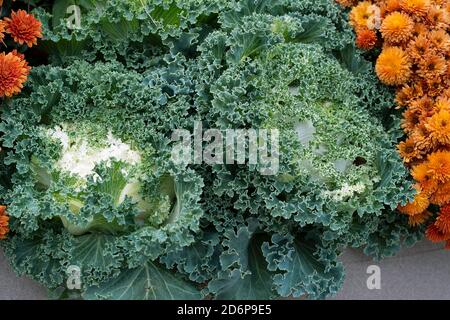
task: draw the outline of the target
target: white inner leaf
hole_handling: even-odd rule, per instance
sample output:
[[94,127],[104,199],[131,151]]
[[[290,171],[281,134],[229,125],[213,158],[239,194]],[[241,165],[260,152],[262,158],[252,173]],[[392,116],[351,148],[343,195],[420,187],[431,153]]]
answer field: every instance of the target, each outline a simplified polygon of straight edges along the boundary
[[301,144],[305,147],[309,145],[309,144],[314,138],[315,132],[316,134],[316,129],[313,124],[311,120],[307,120],[307,121],[300,122],[295,125],[295,129],[298,135],[299,140]]

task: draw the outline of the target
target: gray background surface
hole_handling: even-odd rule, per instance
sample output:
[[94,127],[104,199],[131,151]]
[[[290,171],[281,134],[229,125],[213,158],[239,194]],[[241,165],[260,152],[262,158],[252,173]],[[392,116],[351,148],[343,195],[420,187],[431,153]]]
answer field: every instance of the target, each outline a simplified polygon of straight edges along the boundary
[[[386,259],[381,262],[374,262],[369,258],[365,256],[358,250],[347,250],[341,258],[346,268],[346,279],[342,291],[334,299],[393,299],[397,300],[410,299],[450,299],[450,251],[443,250],[442,245],[434,245],[428,242],[422,242],[411,248],[402,250],[396,257]],[[0,251],[0,299],[46,299],[46,290],[27,278],[18,278],[13,272]],[[369,276],[366,272],[369,265],[376,265],[380,267],[381,273],[381,289],[368,290],[366,282]]]

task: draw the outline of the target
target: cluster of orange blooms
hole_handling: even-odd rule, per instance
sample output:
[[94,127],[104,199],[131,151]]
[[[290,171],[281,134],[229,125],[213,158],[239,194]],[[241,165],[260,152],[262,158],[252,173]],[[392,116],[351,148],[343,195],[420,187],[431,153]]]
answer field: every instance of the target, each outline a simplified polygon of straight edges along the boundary
[[[376,0],[368,1],[346,0],[335,0],[340,4],[351,8],[349,19],[357,35],[356,45],[362,49],[368,50],[378,46],[382,50],[376,61],[375,70],[380,80],[387,85],[397,86],[396,102],[399,108],[404,108],[402,126],[407,136],[406,140],[399,144],[398,149],[405,163],[411,170],[417,192],[414,201],[398,208],[400,212],[409,216],[409,221],[412,226],[429,223],[426,233],[428,239],[434,242],[446,241],[446,247],[450,249],[450,73],[450,0]],[[429,210],[432,205],[439,209],[436,220],[429,222],[433,215]]]
[[[24,10],[12,11],[11,16],[0,20],[0,41],[3,47],[8,49],[4,41],[8,34],[17,45],[31,47],[37,44],[38,38],[42,38],[41,22],[37,20],[34,16],[28,13]],[[0,98],[11,97],[16,94],[20,93],[31,69],[23,54],[22,54],[15,49],[7,53],[4,50],[0,51]],[[0,205],[0,240],[5,239],[9,231],[9,218],[6,211],[6,207]],[[3,3],[3,0],[0,0],[0,10]]]
[[[37,44],[37,39],[42,37],[41,22],[32,15],[23,10],[19,10],[11,13],[11,16],[0,20],[0,42],[6,47],[4,40],[8,33],[16,44],[31,47]],[[8,53],[4,52],[0,52],[0,98],[10,97],[16,94],[20,93],[31,69],[25,59],[24,55],[15,50]]]

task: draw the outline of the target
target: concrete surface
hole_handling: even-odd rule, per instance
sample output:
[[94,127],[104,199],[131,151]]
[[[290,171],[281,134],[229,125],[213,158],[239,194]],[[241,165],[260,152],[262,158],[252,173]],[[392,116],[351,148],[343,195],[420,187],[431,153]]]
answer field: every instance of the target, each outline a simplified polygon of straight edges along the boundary
[[[397,300],[412,299],[450,299],[450,251],[443,250],[441,245],[434,245],[428,242],[422,242],[411,248],[402,250],[396,257],[386,259],[379,263],[374,262],[357,250],[348,250],[341,258],[346,268],[347,275],[343,290],[333,299],[368,299],[372,300],[383,299],[393,299]],[[17,278],[7,263],[2,253],[0,251],[0,299],[46,299],[46,290],[37,284],[26,278]],[[367,280],[371,275],[367,273],[367,268],[372,265],[377,265],[380,269],[381,288],[369,290],[367,286]]]
[[[382,299],[397,300],[417,299],[424,300],[434,299],[438,300],[445,299],[450,299],[450,251],[444,250],[442,245],[437,245],[424,241],[411,248],[403,249],[397,256],[383,260],[382,262],[375,262],[365,256],[358,250],[349,250],[342,256],[342,260],[345,266],[347,276],[342,291],[333,299],[361,299],[378,300]],[[367,268],[372,265],[376,265],[380,267],[381,283],[381,288],[369,290],[367,286],[367,279],[372,275],[367,273]]]
[[36,283],[24,277],[18,278],[12,270],[5,258],[0,248],[0,300],[39,300],[46,299],[47,295],[46,291],[43,287]]

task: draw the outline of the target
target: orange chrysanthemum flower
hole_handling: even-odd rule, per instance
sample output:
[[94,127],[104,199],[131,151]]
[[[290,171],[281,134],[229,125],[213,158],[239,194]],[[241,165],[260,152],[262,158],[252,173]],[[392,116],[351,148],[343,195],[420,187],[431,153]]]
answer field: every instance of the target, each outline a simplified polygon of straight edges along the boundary
[[409,108],[403,113],[403,117],[401,126],[407,134],[408,133],[409,133],[416,129],[417,127],[420,123],[420,114],[421,116],[420,110]]
[[419,34],[414,40],[410,42],[407,48],[407,52],[410,57],[414,60],[416,61],[421,60],[426,53],[430,50],[431,50],[431,43],[430,41],[425,34]]
[[376,33],[374,30],[366,29],[362,29],[357,32],[356,45],[360,48],[364,50],[368,50],[372,49],[376,45],[378,38]]
[[435,243],[438,243],[444,241],[450,240],[450,234],[446,234],[441,232],[438,227],[434,224],[432,224],[427,228],[426,233],[426,235],[429,240]]
[[434,146],[431,139],[429,138],[428,133],[424,125],[422,124],[418,124],[410,133],[410,137],[414,140],[417,148],[422,151],[422,154],[425,154],[434,147]]
[[386,17],[383,21],[380,30],[383,37],[388,43],[393,44],[398,44],[404,42],[411,37],[414,27],[414,23],[411,17],[404,13],[400,12],[393,12]]
[[409,163],[411,162],[420,156],[420,151],[416,148],[415,143],[410,137],[406,141],[400,142],[398,146],[398,150],[400,155],[403,159],[405,163]]
[[450,182],[446,182],[438,185],[438,187],[435,192],[431,195],[430,200],[431,203],[440,206],[446,205],[446,204],[450,203]]
[[0,97],[10,97],[20,92],[23,87],[24,83],[27,79],[30,69],[27,62],[16,52],[11,52],[7,54],[0,52]]
[[434,180],[429,170],[428,165],[427,163],[422,163],[417,165],[412,168],[412,175],[415,180],[415,181],[419,182],[422,192],[428,195],[430,195],[435,192],[438,186],[438,182]]
[[378,58],[376,64],[376,72],[380,80],[386,84],[391,85],[400,85],[406,82],[409,78],[411,74],[411,65],[409,59],[407,55],[401,48],[397,47],[386,47],[382,52]]
[[370,25],[374,18],[373,13],[374,15],[374,6],[371,2],[367,1],[362,1],[356,6],[352,9],[349,16],[350,18],[350,23],[356,30],[369,28]]
[[439,151],[433,153],[428,156],[428,166],[431,174],[434,179],[441,182],[446,182],[450,177],[450,151]]
[[6,32],[10,34],[13,37],[14,41],[22,45],[25,43],[29,48],[37,44],[37,39],[42,37],[42,26],[41,22],[32,15],[21,9],[16,12],[12,11],[11,18],[4,18],[7,23],[7,28]]
[[416,215],[410,216],[408,218],[408,222],[410,226],[415,227],[423,224],[430,218],[432,214],[428,211],[423,211],[425,212]]
[[428,0],[400,0],[400,7],[406,12],[412,15],[413,16],[425,16],[427,13],[430,7],[430,1]]
[[445,29],[448,25],[448,14],[445,9],[435,5],[434,5],[432,6],[431,6],[427,13],[426,19],[428,23],[432,26],[436,28],[441,28]]
[[443,110],[435,114],[430,118],[426,121],[425,125],[429,133],[431,139],[435,142],[446,145],[450,145],[450,111]]
[[431,52],[429,52],[423,56],[418,65],[419,67],[417,73],[420,76],[426,79],[430,79],[430,78],[434,79],[442,75],[446,72],[447,68],[446,62],[445,58],[441,55]]
[[410,102],[410,105],[408,110],[411,110],[411,112],[417,112],[417,113],[419,117],[419,121],[422,121],[433,115],[435,112],[435,106],[433,100],[431,99],[426,95],[423,96]]
[[410,85],[406,84],[397,90],[396,101],[399,106],[404,106],[408,105],[411,101],[412,100],[417,98],[415,97],[420,97],[424,95],[424,93],[421,86],[419,86],[415,84]]
[[444,30],[440,29],[438,30],[434,30],[429,33],[428,37],[430,41],[433,45],[436,50],[440,52],[445,53],[450,49],[450,35]]
[[446,234],[450,234],[450,205],[445,205],[447,206],[442,207],[438,216],[435,223],[436,227],[443,233]]
[[415,197],[413,201],[409,203],[404,206],[399,206],[398,208],[400,212],[406,214],[410,216],[412,216],[423,213],[428,208],[430,204],[428,196],[424,193],[420,191]]
[[0,240],[6,239],[5,238],[9,231],[9,218],[6,212],[6,207],[0,205]]

